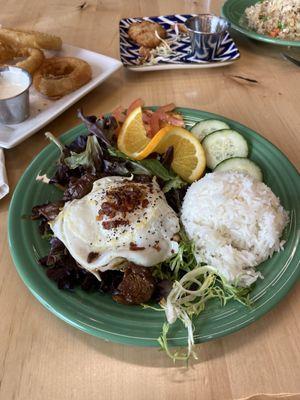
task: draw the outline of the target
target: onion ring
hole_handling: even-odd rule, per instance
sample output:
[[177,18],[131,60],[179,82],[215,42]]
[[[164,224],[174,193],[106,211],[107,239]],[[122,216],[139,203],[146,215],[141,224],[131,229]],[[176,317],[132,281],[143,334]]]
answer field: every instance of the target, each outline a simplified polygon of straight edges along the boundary
[[14,58],[14,53],[11,47],[7,45],[7,44],[0,40],[0,63],[4,63]]
[[7,45],[6,43],[0,42],[0,64],[7,63],[12,61],[16,58],[25,58],[25,59],[14,64],[16,66],[22,68],[26,70],[32,75],[41,65],[45,58],[43,53],[40,49],[32,48],[18,48]]
[[92,73],[90,65],[86,62],[78,58],[70,57],[52,57],[54,58],[45,59],[40,69],[35,73],[33,82],[36,89],[45,96],[53,99],[57,99],[62,97],[67,94],[72,92],[90,81],[92,77]]
[[0,28],[0,40],[1,40],[12,46],[31,48],[36,48],[52,50],[60,50],[62,46],[62,41],[60,37],[44,33],[39,32],[22,30],[9,28]]
[[45,58],[43,53],[40,49],[34,48],[23,48],[18,50],[16,54],[17,54],[18,57],[28,57],[24,60],[16,63],[16,67],[17,66],[26,70],[31,74],[32,74],[40,67],[43,62]]

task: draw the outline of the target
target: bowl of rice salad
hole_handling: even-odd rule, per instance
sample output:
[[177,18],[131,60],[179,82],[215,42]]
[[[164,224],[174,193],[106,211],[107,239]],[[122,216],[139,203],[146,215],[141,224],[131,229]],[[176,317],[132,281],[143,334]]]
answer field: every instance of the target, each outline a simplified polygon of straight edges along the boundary
[[251,38],[275,44],[290,46],[300,46],[300,0],[237,0],[227,0],[224,5],[222,11],[223,16],[227,18],[231,23],[233,28],[237,30]]
[[278,37],[285,40],[300,40],[300,0],[265,0],[247,8],[245,11],[249,27],[259,33],[270,36],[274,38]]

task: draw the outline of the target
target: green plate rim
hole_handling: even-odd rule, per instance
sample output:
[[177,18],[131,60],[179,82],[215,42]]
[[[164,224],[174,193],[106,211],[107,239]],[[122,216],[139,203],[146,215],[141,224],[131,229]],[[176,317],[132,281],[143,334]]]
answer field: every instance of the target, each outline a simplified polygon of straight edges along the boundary
[[[118,334],[105,329],[101,329],[90,326],[88,323],[84,323],[76,318],[76,312],[72,317],[72,312],[66,311],[59,301],[47,300],[47,295],[39,292],[39,289],[27,274],[22,261],[22,252],[14,248],[14,234],[18,228],[18,222],[14,217],[14,206],[20,193],[19,192],[22,182],[31,172],[31,168],[38,158],[48,153],[55,145],[49,144],[35,157],[26,169],[19,181],[16,187],[12,197],[9,209],[8,222],[8,238],[10,251],[18,273],[21,278],[27,287],[40,303],[58,317],[69,324],[78,329],[92,335],[106,340],[124,344],[155,347],[159,346],[156,340],[152,338],[144,338]],[[297,256],[295,267],[293,272],[280,288],[278,292],[270,298],[257,309],[255,309],[255,314],[238,325],[231,327],[224,333],[224,330],[208,336],[203,340],[196,339],[196,343],[215,339],[236,332],[257,320],[269,311],[280,301],[284,298],[298,279],[300,275],[300,250],[298,245],[293,256]],[[235,125],[234,129],[239,129],[246,131],[255,138],[259,142],[267,142],[274,149],[279,152],[289,165],[292,174],[295,179],[300,177],[297,170],[280,149],[275,146],[269,141],[251,129],[233,120],[217,114],[190,108],[182,108],[178,107],[177,110],[183,113],[191,113],[195,115],[200,114],[196,119],[203,119],[210,118],[219,119]],[[83,125],[82,123],[63,134],[60,138],[65,141],[71,136],[82,131]],[[178,346],[185,345],[186,337],[173,337],[170,344]],[[299,225],[299,216],[297,212],[296,225]],[[298,186],[299,197],[300,195],[300,187]],[[299,234],[297,237],[297,244],[299,241]],[[188,120],[193,121],[190,115]]]
[[[237,31],[253,39],[271,44],[279,45],[283,46],[300,47],[300,41],[292,41],[272,38],[262,34],[260,34],[256,32],[249,29],[249,30],[233,22],[230,16],[227,12],[229,7],[234,0],[226,0],[221,9],[221,15],[227,19],[231,23],[231,27]],[[244,8],[247,8],[247,4],[246,7]],[[257,0],[258,3],[259,0]]]

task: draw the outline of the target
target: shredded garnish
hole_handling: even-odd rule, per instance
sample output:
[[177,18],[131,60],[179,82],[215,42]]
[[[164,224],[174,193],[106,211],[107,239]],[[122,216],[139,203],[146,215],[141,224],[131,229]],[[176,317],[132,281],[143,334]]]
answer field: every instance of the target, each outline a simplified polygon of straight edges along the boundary
[[[250,306],[249,294],[250,288],[241,288],[235,287],[229,284],[221,277],[217,275],[214,268],[210,266],[200,266],[187,273],[178,281],[174,282],[173,287],[166,300],[160,302],[161,306],[165,311],[167,321],[163,327],[162,334],[158,340],[161,346],[174,361],[179,360],[188,360],[192,355],[196,360],[198,355],[193,351],[194,343],[194,339],[192,318],[199,315],[205,308],[207,301],[213,298],[218,298],[223,307],[230,299],[236,300],[245,305]],[[167,335],[170,325],[175,323],[178,318],[181,321],[187,330],[188,335],[187,344],[187,353],[171,353],[168,347]]]
[[[170,279],[175,280],[172,289],[166,299],[163,299],[160,303],[166,314],[166,321],[163,326],[161,336],[157,339],[162,348],[174,362],[177,360],[188,360],[191,356],[197,360],[197,354],[193,351],[194,343],[194,339],[192,318],[199,315],[205,308],[207,301],[213,298],[218,298],[223,307],[231,299],[236,300],[245,305],[250,306],[249,292],[251,288],[238,287],[238,281],[233,285],[229,284],[224,278],[218,275],[214,267],[206,265],[199,265],[196,260],[194,255],[195,251],[193,242],[189,240],[183,229],[180,233],[181,240],[179,244],[179,249],[177,254],[158,266],[154,271],[154,275],[162,279]],[[171,325],[175,323],[178,318],[183,323],[188,333],[187,346],[187,352],[175,352],[173,354],[169,348],[167,335]]]
[[176,56],[177,52],[173,50],[170,46],[176,41],[176,38],[174,38],[166,40],[160,37],[156,30],[155,35],[162,43],[158,46],[155,48],[150,50],[150,56],[148,60],[149,61],[144,62],[143,65],[153,65],[157,64],[160,60],[160,58],[168,58],[172,56]]

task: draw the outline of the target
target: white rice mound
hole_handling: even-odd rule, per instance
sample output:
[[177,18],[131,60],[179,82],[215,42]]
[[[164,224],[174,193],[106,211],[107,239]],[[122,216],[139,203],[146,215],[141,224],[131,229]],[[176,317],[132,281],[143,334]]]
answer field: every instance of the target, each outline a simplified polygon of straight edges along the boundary
[[196,250],[196,258],[198,262],[203,262],[214,267],[218,273],[224,277],[228,282],[240,286],[250,286],[257,278],[263,276],[253,268],[261,263],[283,248],[284,241],[279,241],[283,231],[288,222],[288,214],[280,204],[279,200],[274,194],[269,187],[247,175],[236,172],[216,172],[208,174],[203,178],[191,185],[187,192],[183,202],[181,220],[189,238],[194,241]]

